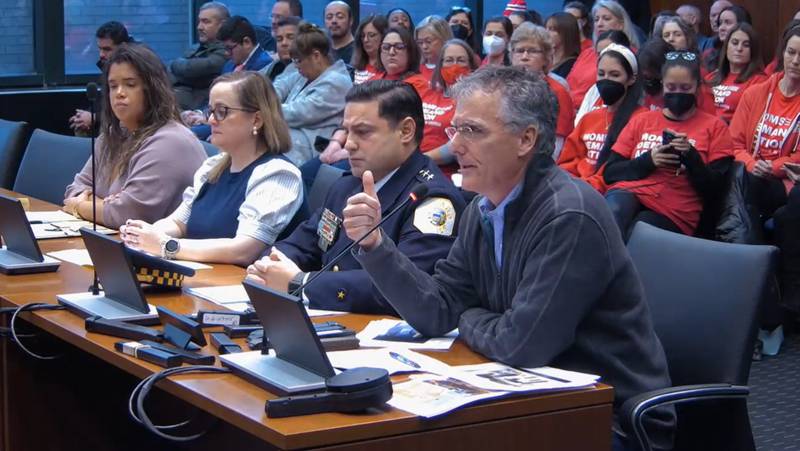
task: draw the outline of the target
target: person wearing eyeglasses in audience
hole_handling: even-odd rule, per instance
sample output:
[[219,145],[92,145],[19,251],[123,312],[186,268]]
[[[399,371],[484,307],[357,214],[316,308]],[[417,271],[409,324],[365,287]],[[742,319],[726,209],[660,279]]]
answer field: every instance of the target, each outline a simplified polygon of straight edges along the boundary
[[694,234],[704,207],[716,201],[721,193],[725,176],[733,160],[733,143],[725,123],[720,119],[699,109],[696,101],[701,81],[700,62],[696,54],[689,52],[674,52],[667,54],[662,74],[664,97],[664,109],[640,113],[624,128],[613,147],[603,174],[605,183],[609,186],[606,198],[624,237],[628,237],[635,222],[642,221],[667,230],[688,235]]
[[748,189],[753,193],[753,202],[764,221],[771,217],[778,208],[786,204],[788,191],[793,187],[794,181],[787,176],[786,163],[800,163],[800,137],[799,133],[800,119],[800,25],[788,32],[784,39],[783,72],[775,73],[765,82],[752,86],[743,93],[730,124],[730,131],[733,138],[737,161],[744,163],[748,174]]
[[475,54],[480,54],[481,48],[481,43],[477,41],[478,35],[475,31],[475,24],[470,8],[463,6],[452,6],[450,11],[445,18],[449,24],[453,33],[453,38],[462,40],[468,43]]
[[629,48],[618,44],[610,44],[601,52],[598,63],[596,87],[603,106],[584,115],[570,135],[566,139],[560,155],[557,161],[559,166],[570,174],[587,182],[601,193],[605,193],[606,187],[603,178],[604,165],[610,155],[611,150],[622,130],[636,115],[647,110],[639,105],[642,95],[641,84],[638,79],[638,66],[635,55]]
[[284,118],[289,126],[292,139],[291,150],[284,155],[299,166],[318,155],[313,145],[318,137],[327,138],[340,125],[344,108],[344,95],[353,84],[344,62],[339,59],[334,61],[331,56],[331,43],[325,32],[316,25],[302,21],[290,50],[296,71],[278,77],[274,82],[274,87],[283,105]]
[[276,58],[269,64],[258,71],[261,75],[273,82],[279,76],[290,67],[293,69],[286,73],[297,70],[292,64],[291,53],[290,51],[295,38],[298,34],[298,30],[301,19],[297,17],[291,16],[282,19],[278,21],[274,29],[274,37],[276,48]]
[[354,75],[354,84],[360,84],[365,82],[378,74],[378,61],[380,54],[380,49],[383,37],[388,27],[388,21],[382,16],[377,16],[373,15],[363,20],[356,31],[356,40],[355,49],[351,63],[355,70]]
[[400,27],[404,28],[409,31],[413,34],[415,27],[414,23],[409,12],[402,8],[392,8],[387,12],[386,17],[390,27]]
[[[416,202],[408,203],[382,226],[386,234],[396,240],[401,251],[421,270],[431,273],[436,262],[446,256],[454,240],[464,202],[463,196],[430,159],[419,151],[424,125],[422,103],[416,91],[409,85],[398,80],[374,80],[353,87],[347,94],[344,120],[342,125],[347,132],[346,146],[352,169],[331,186],[322,206],[294,230],[290,236],[276,243],[269,254],[248,267],[248,278],[278,291],[293,292],[318,272],[353,241],[342,230],[342,219],[348,198],[359,191],[364,183],[371,183],[374,193],[389,210],[401,205],[417,185],[424,184],[428,187],[427,195]],[[313,308],[362,313],[397,315],[395,311],[370,281],[369,277],[349,251],[339,262],[298,293]]]
[[767,78],[763,71],[763,65],[758,37],[752,26],[746,23],[742,22],[732,30],[723,45],[718,69],[706,77],[706,81],[712,88],[717,115],[722,119],[729,124],[743,94],[749,87],[762,82]]
[[478,60],[467,43],[461,40],[455,39],[446,42],[442,48],[439,60],[434,70],[429,87],[420,93],[422,99],[425,123],[423,138],[419,149],[436,163],[448,179],[457,171],[458,167],[455,158],[449,150],[449,138],[445,131],[451,126],[452,117],[455,111],[455,103],[451,97],[450,90],[460,79],[470,74],[478,68]]
[[565,139],[572,131],[574,127],[574,112],[569,92],[566,88],[548,74],[553,56],[553,48],[550,33],[543,27],[527,22],[520,25],[511,37],[509,47],[513,66],[518,66],[541,74],[548,84],[558,100],[558,119],[556,127],[556,137],[553,158],[557,160]]
[[430,81],[437,63],[438,63],[443,44],[454,37],[447,21],[438,16],[428,16],[418,23],[414,33],[416,42],[420,50],[422,60],[419,67],[421,76],[427,80]]
[[[598,36],[603,33],[612,30],[622,31],[628,38],[630,46],[634,50],[640,46],[640,41],[635,31],[634,26],[626,10],[616,0],[597,0],[592,8],[591,15],[594,24],[593,31],[593,39],[596,45]],[[594,84],[596,79],[597,59],[597,50],[591,47],[582,50],[571,71],[567,78],[575,110],[580,107],[587,92]]]
[[151,222],[165,217],[179,205],[183,189],[191,184],[193,175],[207,157],[198,139],[181,122],[176,100],[163,64],[156,54],[145,46],[137,44],[122,44],[110,56],[103,74],[103,88],[100,135],[95,144],[97,168],[94,192],[92,185],[93,170],[91,157],[66,189],[63,210],[80,218],[93,218],[93,196],[96,203],[97,222],[111,228],[117,228],[131,218],[141,218]]
[[128,246],[171,259],[248,265],[273,244],[303,205],[303,190],[299,170],[283,154],[290,149],[290,134],[281,111],[281,105],[273,89],[266,80],[255,72],[244,71],[222,75],[215,80],[210,90],[209,123],[212,128],[212,143],[221,150],[220,154],[207,159],[194,175],[194,181],[184,192],[180,206],[167,217],[152,224],[142,220],[130,220],[120,227],[121,238]]
[[493,65],[498,65],[505,66],[510,65],[510,61],[508,53],[508,42],[513,32],[513,26],[508,18],[503,16],[497,16],[489,19],[485,22],[483,34],[483,50],[485,57],[480,66]]

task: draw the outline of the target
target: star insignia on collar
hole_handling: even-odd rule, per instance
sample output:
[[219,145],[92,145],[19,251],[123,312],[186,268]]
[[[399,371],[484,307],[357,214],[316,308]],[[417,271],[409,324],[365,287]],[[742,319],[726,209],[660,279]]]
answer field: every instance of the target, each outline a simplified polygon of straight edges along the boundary
[[422,169],[421,171],[420,169],[419,175],[424,178],[428,181],[432,180],[434,177],[434,175],[427,169]]
[[340,289],[339,291],[338,289],[337,296],[338,300],[344,301],[346,294],[346,290],[342,289]]

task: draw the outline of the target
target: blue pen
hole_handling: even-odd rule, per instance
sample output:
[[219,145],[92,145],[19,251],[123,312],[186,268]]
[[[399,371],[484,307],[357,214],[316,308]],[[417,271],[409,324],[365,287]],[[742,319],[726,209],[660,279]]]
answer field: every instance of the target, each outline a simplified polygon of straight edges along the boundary
[[416,369],[420,369],[421,367],[418,363],[414,362],[403,356],[395,352],[391,351],[390,350],[389,354],[392,358],[404,364],[412,367]]

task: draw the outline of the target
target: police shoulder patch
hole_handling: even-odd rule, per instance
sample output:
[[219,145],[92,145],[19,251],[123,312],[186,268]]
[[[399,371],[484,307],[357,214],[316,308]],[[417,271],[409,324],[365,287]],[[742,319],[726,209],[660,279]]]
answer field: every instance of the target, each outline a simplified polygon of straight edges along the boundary
[[452,236],[456,217],[456,213],[453,205],[450,199],[441,197],[431,197],[423,201],[415,210],[413,224],[420,232],[427,234],[434,234],[446,236]]

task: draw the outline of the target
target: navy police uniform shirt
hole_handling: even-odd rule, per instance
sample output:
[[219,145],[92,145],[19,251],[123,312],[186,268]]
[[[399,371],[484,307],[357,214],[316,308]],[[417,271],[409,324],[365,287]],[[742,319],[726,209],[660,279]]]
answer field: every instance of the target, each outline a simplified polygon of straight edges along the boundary
[[[454,240],[459,219],[465,204],[462,194],[444,175],[433,161],[416,150],[377,192],[384,216],[405,200],[416,185],[426,183],[429,189],[425,198],[407,206],[385,222],[382,227],[383,233],[397,244],[398,249],[407,256],[422,270],[432,273],[436,262],[447,256]],[[286,239],[274,245],[305,272],[317,271],[352,242],[343,230],[342,213],[348,198],[364,190],[361,179],[347,173],[331,187],[322,207],[303,223]],[[335,266],[310,284],[303,292],[312,308],[364,313],[398,315],[373,285],[370,278],[349,252]]]

